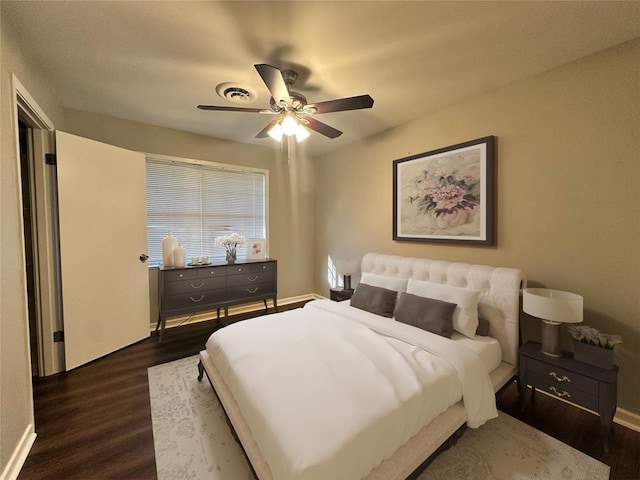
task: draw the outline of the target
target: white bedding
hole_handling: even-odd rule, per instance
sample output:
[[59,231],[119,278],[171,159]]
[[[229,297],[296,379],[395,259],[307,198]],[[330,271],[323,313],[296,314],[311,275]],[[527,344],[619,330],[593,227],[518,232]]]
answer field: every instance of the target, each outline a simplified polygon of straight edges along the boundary
[[[496,339],[489,336],[477,336],[470,338],[464,335],[454,331],[451,339],[457,343],[462,344],[476,352],[479,356],[481,361],[487,372],[491,372],[499,366],[502,361],[502,351],[499,343]],[[342,315],[358,318],[362,311],[350,306],[350,301],[334,302],[323,300],[308,303],[309,307],[320,308]],[[363,312],[365,316],[372,315],[366,312]]]
[[206,349],[238,404],[263,456],[269,465],[273,478],[281,480],[331,480],[362,478],[383,459],[388,457],[427,423],[463,397],[469,426],[476,427],[497,415],[493,389],[480,355],[460,342],[449,340],[398,322],[349,307],[349,315],[334,301],[313,301],[304,308],[236,323],[214,333],[207,342]]

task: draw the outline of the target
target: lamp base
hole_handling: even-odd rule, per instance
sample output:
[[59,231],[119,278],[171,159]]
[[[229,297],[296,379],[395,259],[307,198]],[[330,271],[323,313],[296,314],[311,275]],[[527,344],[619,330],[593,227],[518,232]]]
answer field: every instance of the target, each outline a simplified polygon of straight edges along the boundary
[[352,291],[351,284],[351,275],[344,275],[343,278],[343,290],[346,291]]
[[542,321],[542,339],[541,350],[543,354],[553,357],[561,357],[560,338],[560,323],[546,321]]

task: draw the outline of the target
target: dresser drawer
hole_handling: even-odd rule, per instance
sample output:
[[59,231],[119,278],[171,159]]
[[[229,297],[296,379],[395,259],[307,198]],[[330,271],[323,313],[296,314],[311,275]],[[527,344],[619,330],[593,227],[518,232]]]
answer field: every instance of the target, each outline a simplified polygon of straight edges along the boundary
[[212,266],[210,267],[202,267],[196,269],[198,278],[222,277],[226,276],[227,272],[227,266]]
[[178,310],[188,308],[192,308],[196,311],[205,309],[207,305],[223,303],[226,300],[225,289],[218,290],[212,290],[201,292],[196,292],[178,295],[166,295],[164,298],[163,310],[165,311]]
[[268,272],[261,272],[257,273],[251,272],[244,274],[229,275],[227,278],[227,286],[230,287],[246,286],[249,287],[256,284],[271,282],[275,282],[275,272],[271,271],[272,272],[266,271]]
[[246,299],[247,301],[251,301],[251,297],[258,297],[266,295],[275,294],[275,283],[263,283],[254,285],[233,287],[226,288],[228,300]]
[[263,263],[251,263],[239,265],[227,266],[227,274],[229,275],[242,274],[264,272],[270,271],[275,273],[276,267],[276,262],[267,262]]
[[173,295],[187,293],[195,293],[218,289],[224,289],[226,285],[226,276],[216,276],[209,278],[198,278],[172,282],[168,282],[165,287],[165,295]]
[[182,269],[180,270],[165,270],[163,273],[165,282],[170,282],[197,278],[197,269]]
[[547,380],[550,385],[563,386],[568,385],[574,390],[581,391],[592,395],[597,396],[598,392],[598,381],[594,379],[556,366],[550,365],[534,359],[528,359],[528,372],[531,377]]

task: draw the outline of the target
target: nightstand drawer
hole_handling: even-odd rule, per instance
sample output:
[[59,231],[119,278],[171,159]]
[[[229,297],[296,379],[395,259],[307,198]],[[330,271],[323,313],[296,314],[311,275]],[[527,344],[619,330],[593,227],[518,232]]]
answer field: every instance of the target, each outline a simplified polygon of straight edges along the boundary
[[578,390],[597,397],[598,393],[598,381],[592,378],[587,377],[571,371],[533,359],[528,359],[528,372],[532,379],[534,377],[541,379],[549,384],[549,386],[563,387],[568,386],[573,390]]
[[553,376],[530,372],[527,382],[533,387],[537,388],[557,397],[582,406],[593,411],[598,411],[599,400],[598,397],[598,385],[595,381],[595,386],[592,390],[588,391],[581,390],[571,383],[558,381]]

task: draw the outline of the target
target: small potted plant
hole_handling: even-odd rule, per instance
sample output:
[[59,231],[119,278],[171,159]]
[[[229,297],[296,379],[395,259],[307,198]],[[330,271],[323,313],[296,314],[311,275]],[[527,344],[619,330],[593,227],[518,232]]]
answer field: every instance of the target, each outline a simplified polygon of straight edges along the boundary
[[621,337],[617,335],[602,333],[596,329],[585,325],[580,326],[569,326],[568,329],[574,339],[574,359],[586,363],[610,370],[613,369],[613,350],[615,345],[622,343]]

